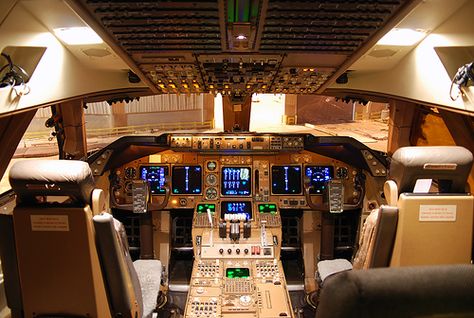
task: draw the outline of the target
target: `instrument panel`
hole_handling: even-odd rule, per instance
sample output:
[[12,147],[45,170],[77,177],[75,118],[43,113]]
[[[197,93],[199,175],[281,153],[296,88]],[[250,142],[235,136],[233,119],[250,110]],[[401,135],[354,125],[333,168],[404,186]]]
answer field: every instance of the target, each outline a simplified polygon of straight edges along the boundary
[[342,183],[344,191],[344,203],[353,204],[360,201],[361,192],[356,183],[356,177],[362,171],[343,162],[307,151],[289,152],[274,154],[251,154],[243,155],[209,154],[198,151],[180,151],[174,150],[165,150],[165,151],[129,162],[112,171],[111,178],[111,192],[118,207],[132,203],[132,181],[137,180],[146,180],[149,184],[152,202],[159,203],[163,201],[165,196],[165,183],[171,190],[166,208],[194,208],[197,201],[218,202],[227,198],[249,198],[256,202],[276,202],[280,208],[297,209],[310,209],[304,187],[311,185],[309,192],[312,201],[322,203],[326,192],[328,181],[337,180]]

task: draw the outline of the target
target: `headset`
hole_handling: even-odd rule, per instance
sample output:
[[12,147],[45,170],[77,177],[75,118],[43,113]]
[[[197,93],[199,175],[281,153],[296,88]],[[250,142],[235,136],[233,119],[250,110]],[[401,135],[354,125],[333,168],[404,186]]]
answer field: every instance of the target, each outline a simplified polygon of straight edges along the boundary
[[473,83],[474,81],[474,61],[472,62],[464,65],[460,67],[455,75],[452,80],[450,91],[450,96],[453,101],[454,101],[459,97],[460,93],[455,97],[453,99],[452,93],[452,89],[455,84],[458,86],[459,92],[460,92],[461,92],[461,88],[462,86],[467,87],[470,79]]
[[7,60],[7,64],[0,68],[0,74],[7,70],[3,76],[0,80],[0,89],[8,86],[12,86],[12,87],[26,83],[29,79],[29,75],[24,69],[17,65],[13,64],[11,57],[5,53],[0,54]]

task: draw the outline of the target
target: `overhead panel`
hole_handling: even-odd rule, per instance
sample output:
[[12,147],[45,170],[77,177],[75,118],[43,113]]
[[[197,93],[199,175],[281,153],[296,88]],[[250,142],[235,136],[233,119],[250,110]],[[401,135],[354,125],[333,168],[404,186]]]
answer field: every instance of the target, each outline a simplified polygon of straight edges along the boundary
[[415,0],[309,0],[303,1],[283,0],[141,1],[80,0],[84,6],[95,20],[109,33],[119,47],[130,57],[161,93],[194,93],[207,92],[241,96],[253,93],[282,93],[313,94],[331,78],[344,62],[363,48],[365,43],[405,6]]

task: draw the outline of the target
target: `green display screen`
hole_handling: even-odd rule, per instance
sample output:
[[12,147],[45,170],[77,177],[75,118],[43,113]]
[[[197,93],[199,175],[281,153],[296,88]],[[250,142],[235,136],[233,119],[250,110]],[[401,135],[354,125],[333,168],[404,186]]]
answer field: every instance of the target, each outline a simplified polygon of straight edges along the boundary
[[215,204],[203,204],[201,203],[197,205],[197,213],[207,213],[207,209],[209,209],[212,215],[213,214],[215,213]]
[[266,213],[277,214],[277,205],[275,204],[259,204],[258,207],[259,212],[262,213]]
[[226,277],[229,278],[249,278],[250,274],[249,268],[227,268],[226,271]]

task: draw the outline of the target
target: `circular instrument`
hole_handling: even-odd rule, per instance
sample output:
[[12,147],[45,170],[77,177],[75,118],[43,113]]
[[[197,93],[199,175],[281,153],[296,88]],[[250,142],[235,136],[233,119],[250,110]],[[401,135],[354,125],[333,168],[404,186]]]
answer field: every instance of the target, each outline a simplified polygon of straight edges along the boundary
[[127,179],[131,179],[135,178],[136,174],[136,169],[133,167],[127,167],[125,170],[125,176]]
[[339,167],[338,169],[337,167],[336,173],[336,177],[340,179],[346,179],[348,176],[348,172],[347,168],[343,167]]
[[210,186],[215,186],[217,183],[217,178],[216,174],[212,173],[206,176],[206,184]]
[[215,161],[208,161],[207,164],[207,169],[210,171],[214,171],[216,169],[217,165]]
[[205,194],[206,199],[210,200],[214,200],[217,199],[218,193],[216,188],[212,187],[206,189]]

